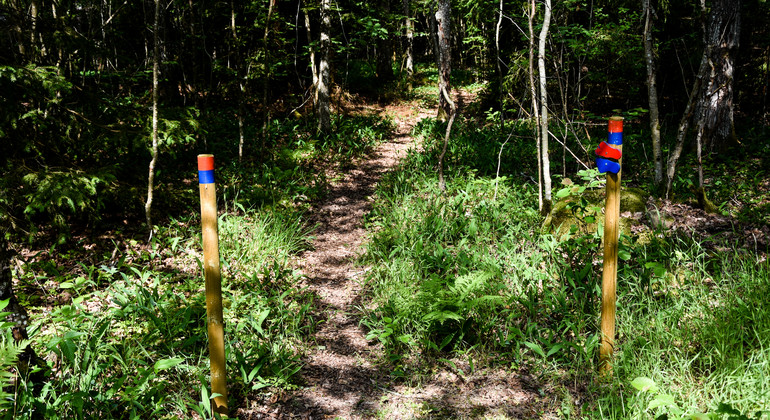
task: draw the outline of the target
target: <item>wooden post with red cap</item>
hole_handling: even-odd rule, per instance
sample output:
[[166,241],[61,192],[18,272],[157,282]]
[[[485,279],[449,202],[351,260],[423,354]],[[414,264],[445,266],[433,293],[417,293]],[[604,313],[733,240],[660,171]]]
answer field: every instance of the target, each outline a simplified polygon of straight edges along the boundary
[[204,256],[205,289],[209,343],[211,378],[211,393],[221,395],[214,397],[213,411],[222,414],[228,414],[223,321],[223,315],[221,291],[221,277],[218,241],[218,223],[216,199],[216,188],[214,180],[214,156],[209,154],[198,155],[198,167],[201,209],[203,250]]
[[[608,140],[596,152],[600,157],[596,160],[601,172],[606,172],[606,196],[604,233],[603,237],[604,251],[602,282],[601,326],[600,364],[599,368],[602,375],[611,375],[615,338],[617,269],[620,207],[621,162],[623,131],[623,117],[612,116],[609,120]],[[605,159],[604,157],[610,157],[618,161],[616,162]]]

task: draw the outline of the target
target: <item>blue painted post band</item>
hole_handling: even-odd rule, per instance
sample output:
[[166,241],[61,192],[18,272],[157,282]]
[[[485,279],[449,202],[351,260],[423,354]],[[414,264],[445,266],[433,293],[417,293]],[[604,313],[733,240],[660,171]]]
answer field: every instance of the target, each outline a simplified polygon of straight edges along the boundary
[[199,184],[212,184],[215,182],[214,179],[214,170],[206,170],[202,171],[198,171],[199,180]]
[[608,135],[608,139],[607,143],[609,144],[616,145],[622,145],[623,143],[623,133],[621,132],[610,132]]
[[604,173],[608,172],[616,174],[620,171],[620,165],[619,163],[602,158],[597,158],[596,161],[597,166],[600,173]]

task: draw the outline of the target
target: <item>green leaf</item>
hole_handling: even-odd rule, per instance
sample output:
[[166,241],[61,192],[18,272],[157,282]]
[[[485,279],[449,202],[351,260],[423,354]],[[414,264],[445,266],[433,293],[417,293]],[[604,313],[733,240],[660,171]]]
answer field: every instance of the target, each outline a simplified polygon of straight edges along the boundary
[[569,195],[570,193],[571,188],[563,188],[559,190],[558,190],[556,194],[556,197],[559,198],[563,198]]
[[557,344],[551,347],[546,355],[546,357],[549,357],[556,353],[563,348],[563,345],[559,344]]
[[529,342],[524,342],[524,344],[534,352],[544,358],[546,357],[546,355],[541,346],[535,343]]
[[649,404],[647,410],[653,410],[659,407],[674,405],[675,401],[674,397],[668,394],[658,394]]
[[654,392],[658,390],[656,383],[651,379],[644,377],[638,377],[631,381],[632,386],[639,391],[644,392]]
[[160,371],[165,370],[178,365],[185,361],[183,358],[167,358],[169,359],[164,359],[157,361],[154,365],[154,369],[156,373]]
[[265,333],[263,329],[262,330],[262,325],[265,320],[271,311],[268,309],[266,309],[260,313],[256,323],[255,327],[257,330],[261,335],[265,335]]

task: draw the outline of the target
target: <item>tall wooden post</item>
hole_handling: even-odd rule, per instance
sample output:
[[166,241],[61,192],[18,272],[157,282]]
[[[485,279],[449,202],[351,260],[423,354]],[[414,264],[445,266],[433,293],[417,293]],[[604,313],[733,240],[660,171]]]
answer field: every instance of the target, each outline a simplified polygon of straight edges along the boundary
[[602,283],[601,328],[602,336],[600,350],[600,372],[605,375],[611,375],[615,338],[617,265],[619,232],[621,167],[623,128],[623,117],[611,117],[609,121],[609,133],[607,143],[603,142],[596,151],[599,170],[606,173],[606,196],[604,234],[603,238],[604,252]]
[[214,179],[214,156],[209,154],[198,155],[198,167],[201,209],[203,249],[204,255],[205,287],[209,344],[212,394],[221,394],[214,398],[214,411],[221,414],[228,414],[223,323],[223,315],[221,291],[221,279],[217,220],[216,189]]

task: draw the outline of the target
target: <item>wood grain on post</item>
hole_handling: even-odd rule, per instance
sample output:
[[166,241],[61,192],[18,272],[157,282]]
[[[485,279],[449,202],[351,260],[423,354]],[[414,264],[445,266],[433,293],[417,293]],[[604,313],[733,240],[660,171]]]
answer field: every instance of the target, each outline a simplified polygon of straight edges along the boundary
[[228,414],[223,321],[220,262],[218,242],[218,221],[216,199],[216,189],[214,179],[214,155],[198,155],[198,162],[204,260],[205,286],[207,317],[207,325],[209,344],[212,394],[222,394],[214,398],[214,411],[221,414]]
[[[602,282],[601,329],[602,335],[600,349],[600,373],[611,376],[612,368],[612,359],[615,341],[616,301],[618,246],[619,233],[618,229],[620,213],[620,198],[621,168],[617,173],[606,172],[606,198],[604,232],[603,238],[604,252]],[[611,117],[609,121],[610,145],[622,152],[623,117]],[[621,163],[619,158],[617,163]]]

